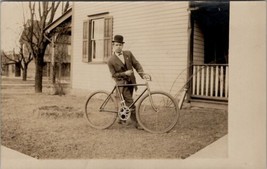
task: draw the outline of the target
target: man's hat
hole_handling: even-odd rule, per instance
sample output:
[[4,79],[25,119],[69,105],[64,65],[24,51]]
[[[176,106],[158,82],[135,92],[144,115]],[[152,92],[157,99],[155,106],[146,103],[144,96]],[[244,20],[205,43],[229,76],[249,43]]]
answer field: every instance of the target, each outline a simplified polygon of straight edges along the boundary
[[115,39],[111,42],[116,42],[124,44],[122,43],[124,43],[123,40],[123,36],[119,35],[115,35],[114,38]]

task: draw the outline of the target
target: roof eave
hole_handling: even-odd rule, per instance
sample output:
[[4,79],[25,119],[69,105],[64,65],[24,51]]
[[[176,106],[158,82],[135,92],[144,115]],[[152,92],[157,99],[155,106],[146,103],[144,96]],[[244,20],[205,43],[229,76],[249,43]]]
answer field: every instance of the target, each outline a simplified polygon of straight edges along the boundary
[[72,16],[72,8],[71,8],[67,11],[57,19],[53,22],[51,23],[44,29],[45,33],[49,33],[59,25],[69,18],[70,17]]

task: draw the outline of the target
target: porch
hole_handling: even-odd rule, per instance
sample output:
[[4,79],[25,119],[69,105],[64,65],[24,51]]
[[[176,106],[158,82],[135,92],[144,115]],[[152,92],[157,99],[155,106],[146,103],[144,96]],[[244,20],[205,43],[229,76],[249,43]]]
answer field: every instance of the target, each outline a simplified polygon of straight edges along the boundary
[[200,105],[215,104],[216,109],[220,105],[227,106],[228,103],[229,89],[228,85],[229,81],[228,52],[229,48],[229,2],[223,2],[213,3],[192,1],[190,5],[191,18],[190,25],[190,61],[189,78],[190,82],[189,95],[188,95],[190,103],[197,103]]
[[191,83],[190,104],[193,107],[203,107],[210,108],[223,109],[227,110],[228,108],[229,86],[229,69],[228,64],[200,64],[196,65],[193,65],[193,71]]
[[228,85],[228,81],[229,71],[228,64],[201,64],[197,65],[193,65],[192,89],[192,91],[191,98],[208,99],[208,100],[212,99],[213,100],[224,101],[228,101],[229,89]]

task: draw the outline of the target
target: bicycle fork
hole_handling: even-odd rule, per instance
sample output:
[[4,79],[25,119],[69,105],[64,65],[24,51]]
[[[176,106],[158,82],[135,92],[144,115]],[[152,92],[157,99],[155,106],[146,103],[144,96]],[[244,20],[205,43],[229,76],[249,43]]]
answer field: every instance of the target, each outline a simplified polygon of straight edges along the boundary
[[156,112],[158,113],[158,110],[155,105],[153,101],[153,99],[151,95],[150,88],[148,84],[148,82],[146,82],[147,86],[148,93],[149,95],[149,99],[152,107],[155,111]]

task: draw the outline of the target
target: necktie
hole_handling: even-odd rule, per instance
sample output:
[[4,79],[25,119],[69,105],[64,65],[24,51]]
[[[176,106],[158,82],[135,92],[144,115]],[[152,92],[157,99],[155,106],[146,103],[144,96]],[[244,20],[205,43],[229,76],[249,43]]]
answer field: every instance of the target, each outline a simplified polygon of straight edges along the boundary
[[117,53],[118,58],[122,61],[123,64],[125,64],[125,59],[124,61],[123,53],[121,52],[119,53]]

